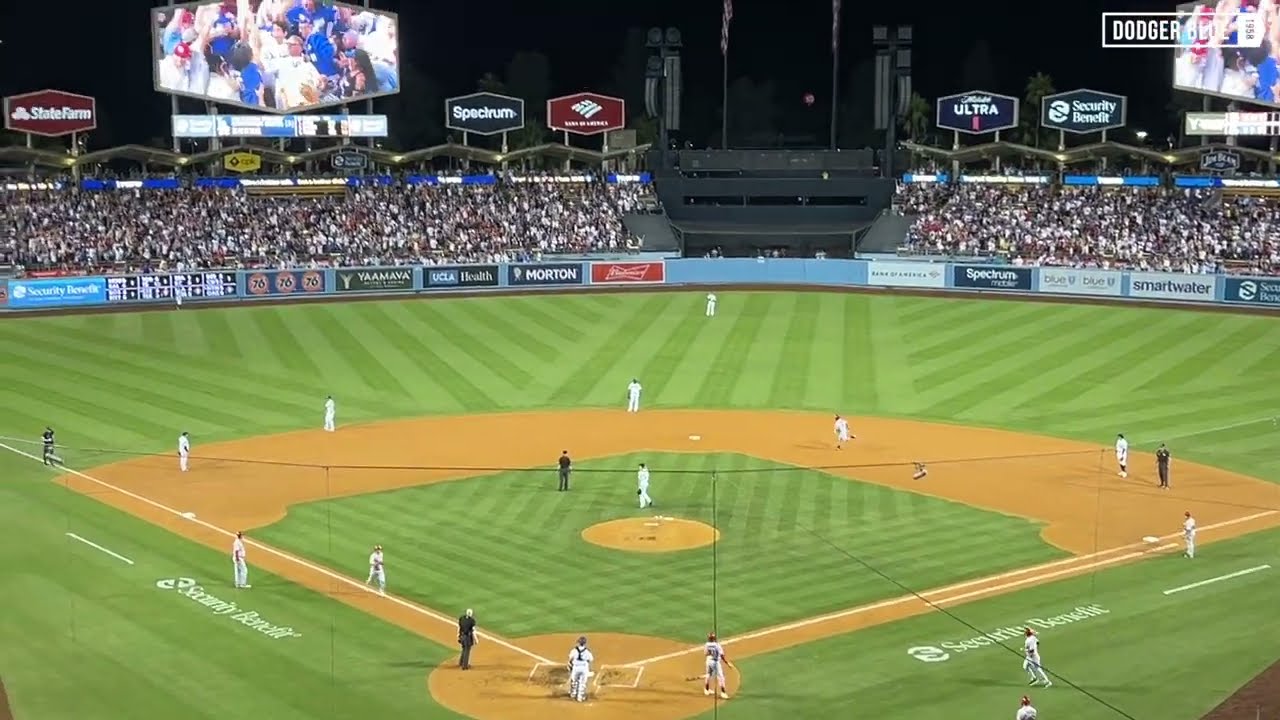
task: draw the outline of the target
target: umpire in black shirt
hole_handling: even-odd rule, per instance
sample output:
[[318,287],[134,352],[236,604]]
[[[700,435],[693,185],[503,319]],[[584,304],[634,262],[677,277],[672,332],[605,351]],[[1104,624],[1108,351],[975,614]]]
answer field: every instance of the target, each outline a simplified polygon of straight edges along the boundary
[[559,482],[558,491],[569,491],[569,479],[572,462],[566,449],[559,458],[558,463],[558,468]]
[[470,657],[472,649],[476,642],[476,623],[472,609],[467,609],[464,614],[458,618],[458,641],[461,651],[459,666],[462,670],[470,670]]
[[1164,443],[1161,443],[1155,453],[1159,479],[1159,488],[1169,489],[1169,468],[1171,453]]
[[46,427],[42,434],[42,457],[44,465],[54,465],[58,463],[59,459],[55,452],[55,433],[51,427]]

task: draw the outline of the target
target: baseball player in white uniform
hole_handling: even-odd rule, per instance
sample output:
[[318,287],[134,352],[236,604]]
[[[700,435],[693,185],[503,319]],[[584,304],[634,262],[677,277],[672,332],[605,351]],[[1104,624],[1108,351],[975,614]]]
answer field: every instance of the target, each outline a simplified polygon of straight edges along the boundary
[[1015,716],[1015,720],[1037,720],[1037,710],[1032,705],[1029,696],[1022,696],[1020,706]]
[[1035,685],[1039,682],[1043,682],[1045,688],[1051,687],[1052,683],[1043,669],[1038,649],[1039,639],[1032,628],[1025,628],[1023,669],[1030,675],[1030,685]]
[[706,297],[706,309],[705,313],[706,317],[714,317],[716,312],[717,296],[713,293],[709,293]]
[[366,582],[366,586],[372,584],[376,581],[379,595],[385,595],[385,589],[386,583],[384,563],[383,550],[381,545],[375,545],[373,551],[369,557],[369,575]]
[[1123,434],[1118,434],[1115,446],[1115,452],[1116,458],[1119,468],[1119,476],[1123,478],[1127,478],[1127,467],[1128,443]]
[[180,470],[183,472],[187,472],[189,468],[190,442],[189,433],[184,431],[181,434],[178,440],[178,451]]
[[1195,542],[1197,530],[1196,521],[1188,510],[1184,513],[1183,532],[1185,547],[1184,555],[1188,558],[1194,558],[1195,554]]
[[704,695],[713,695],[712,684],[713,680],[718,681],[719,697],[723,699],[729,699],[724,671],[724,665],[732,666],[726,655],[722,645],[718,642],[715,633],[709,633],[704,647],[705,661],[705,670]]
[[648,492],[650,481],[650,472],[645,463],[640,463],[637,473],[637,478],[638,488],[637,492],[640,509],[644,509],[653,505],[653,501]]
[[590,678],[592,676],[591,665],[594,661],[594,656],[587,647],[587,640],[586,636],[580,636],[574,648],[569,652],[568,667],[570,675],[569,686],[570,697],[578,702],[585,702]]
[[837,449],[842,449],[842,445],[848,442],[851,437],[857,437],[850,434],[849,426],[847,420],[841,416],[835,415],[834,430],[837,440]]
[[334,432],[336,428],[336,403],[331,395],[327,397],[324,406],[324,430],[327,432]]
[[638,380],[633,378],[627,387],[628,397],[628,403],[627,412],[631,413],[638,412],[640,407],[640,400],[642,387]]
[[232,555],[234,572],[234,584],[236,588],[246,589],[251,587],[248,582],[248,575],[245,546],[243,540],[243,532],[237,532],[236,537],[233,543]]

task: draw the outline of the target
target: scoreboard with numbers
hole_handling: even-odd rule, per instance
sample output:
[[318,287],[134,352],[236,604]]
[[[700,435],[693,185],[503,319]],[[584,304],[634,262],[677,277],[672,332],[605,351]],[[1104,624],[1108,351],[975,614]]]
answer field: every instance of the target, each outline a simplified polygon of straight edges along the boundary
[[224,271],[153,274],[139,274],[106,278],[107,302],[117,302],[174,299],[180,291],[184,298],[234,297],[238,295],[237,273]]

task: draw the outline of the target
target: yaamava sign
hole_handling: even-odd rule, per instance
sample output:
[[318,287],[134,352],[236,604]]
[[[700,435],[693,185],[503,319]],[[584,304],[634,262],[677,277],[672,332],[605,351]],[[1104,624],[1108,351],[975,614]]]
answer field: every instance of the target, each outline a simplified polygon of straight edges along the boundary
[[158,589],[176,593],[183,598],[202,606],[215,616],[224,617],[274,640],[303,637],[293,627],[272,624],[256,612],[242,608],[235,601],[222,598],[209,592],[194,579],[186,577],[159,579],[155,584]]

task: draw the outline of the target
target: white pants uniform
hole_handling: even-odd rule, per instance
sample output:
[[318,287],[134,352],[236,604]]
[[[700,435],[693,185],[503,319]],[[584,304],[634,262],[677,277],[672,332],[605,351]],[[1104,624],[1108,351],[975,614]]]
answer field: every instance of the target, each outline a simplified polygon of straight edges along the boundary
[[1041,666],[1040,656],[1037,654],[1024,655],[1024,661],[1022,666],[1023,670],[1029,674],[1033,680],[1038,680],[1042,682],[1047,686],[1052,685],[1050,680]]
[[706,673],[706,681],[709,685],[713,680],[719,683],[720,687],[725,687],[726,681],[722,661],[711,657],[707,657],[705,665]]
[[716,300],[708,300],[706,304],[706,311],[705,313],[707,317],[714,317],[716,313]]
[[381,590],[385,590],[386,584],[385,569],[381,567],[376,568],[371,568],[367,584],[372,584],[376,583],[377,587]]
[[640,405],[640,393],[636,392],[629,393],[627,412],[638,412]]
[[179,453],[179,458],[180,470],[184,472],[188,471],[189,465],[189,453],[184,451]]
[[592,675],[590,668],[594,658],[590,650],[585,647],[576,646],[569,653],[569,668],[570,672],[569,687],[570,697],[579,702],[585,702],[590,679]]
[[652,498],[649,496],[648,489],[648,485],[647,483],[640,486],[638,495],[639,501],[639,507],[643,509],[653,504]]
[[1184,531],[1185,553],[1188,557],[1194,558],[1195,553],[1196,535],[1195,529],[1188,531]]
[[848,442],[850,438],[849,430],[845,427],[837,431],[837,438],[838,442],[843,443]]
[[233,560],[235,587],[246,587],[249,585],[248,578],[248,572],[247,563],[241,559]]
[[324,418],[324,430],[330,432],[335,431],[336,424],[335,419],[335,413],[331,412],[326,412]]

